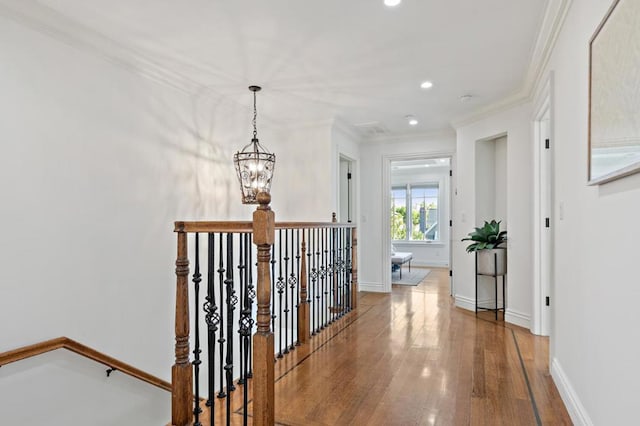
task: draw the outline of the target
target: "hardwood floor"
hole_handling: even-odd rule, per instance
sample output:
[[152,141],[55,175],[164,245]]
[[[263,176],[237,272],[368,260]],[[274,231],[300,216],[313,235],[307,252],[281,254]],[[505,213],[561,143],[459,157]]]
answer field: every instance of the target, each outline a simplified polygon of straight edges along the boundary
[[360,293],[358,312],[333,325],[329,332],[313,338],[309,347],[294,351],[284,362],[278,362],[276,372],[276,422],[283,425],[556,425],[572,424],[548,371],[548,339],[531,335],[528,330],[493,320],[492,313],[475,314],[455,307],[449,294],[447,270],[433,269],[419,286],[394,286],[392,294]]

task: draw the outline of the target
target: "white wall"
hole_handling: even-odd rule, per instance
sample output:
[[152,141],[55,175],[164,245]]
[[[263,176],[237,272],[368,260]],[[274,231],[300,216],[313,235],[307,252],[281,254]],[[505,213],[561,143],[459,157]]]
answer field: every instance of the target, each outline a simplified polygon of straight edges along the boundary
[[390,189],[383,184],[383,160],[393,157],[400,158],[413,155],[428,156],[451,156],[455,151],[455,138],[453,134],[445,133],[441,134],[419,137],[419,136],[395,140],[362,143],[360,150],[361,162],[361,208],[359,228],[359,254],[360,258],[359,277],[360,289],[370,291],[385,291],[385,281],[390,284],[390,266],[385,255],[390,249],[390,229],[383,229],[383,215],[388,215],[388,209],[383,204],[383,194],[388,193]]
[[[2,197],[0,220],[4,225],[3,242],[0,246],[1,289],[0,306],[0,352],[47,339],[65,335],[168,380],[173,358],[173,342],[175,238],[173,220],[249,220],[253,207],[240,205],[238,184],[233,171],[232,154],[250,141],[250,93],[244,106],[219,97],[185,93],[139,76],[134,68],[86,50],[82,43],[66,39],[64,43],[0,16],[0,193]],[[291,129],[259,119],[259,139],[278,156],[272,194],[277,219],[329,220],[333,203],[331,128],[329,124]]]
[[80,425],[90,423],[96,426],[128,425],[153,426],[166,424],[171,417],[171,393],[118,371],[112,372],[108,378],[105,373],[108,367],[64,349],[59,349],[39,356],[2,366],[0,370],[0,414],[3,425],[34,425],[65,426]]
[[475,226],[482,226],[485,221],[489,221],[495,218],[496,202],[496,158],[495,139],[477,141],[475,147]]
[[501,230],[507,230],[507,137],[501,137],[493,139],[481,140],[476,142],[476,168],[475,172],[476,198],[476,226],[482,226],[484,221],[497,220],[502,221]]
[[495,158],[494,162],[495,166],[494,172],[495,176],[494,200],[495,204],[495,209],[494,216],[497,220],[501,220],[501,230],[508,230],[507,199],[507,158],[508,142],[506,137],[505,137],[494,140],[495,152]]
[[[321,123],[291,127],[268,128],[261,138],[271,151],[276,153],[276,169],[272,186],[272,207],[276,214],[276,221],[311,221],[330,222],[332,215],[336,210],[336,191],[335,187],[336,177],[331,128],[329,124]],[[255,207],[248,206],[244,208],[246,218],[250,218]],[[240,202],[235,197],[231,202]]]
[[474,256],[465,252],[466,242],[460,242],[482,218],[476,210],[476,152],[479,141],[506,134],[508,142],[506,169],[506,187],[507,217],[509,218],[508,251],[507,302],[506,321],[514,323],[528,328],[532,309],[532,245],[531,238],[532,202],[531,105],[527,103],[461,127],[457,128],[457,172],[456,195],[454,199],[453,274],[456,304],[461,307],[473,310],[475,305],[475,277]]
[[636,327],[640,320],[637,303],[640,298],[638,271],[638,250],[640,198],[640,175],[636,174],[601,186],[587,186],[589,40],[611,4],[610,0],[573,1],[543,78],[543,84],[553,71],[552,129],[551,147],[554,158],[555,200],[552,224],[556,224],[554,231],[554,287],[551,299],[553,312],[551,336],[551,356],[553,377],[576,424],[625,425],[638,423],[637,403],[640,392],[640,344]]

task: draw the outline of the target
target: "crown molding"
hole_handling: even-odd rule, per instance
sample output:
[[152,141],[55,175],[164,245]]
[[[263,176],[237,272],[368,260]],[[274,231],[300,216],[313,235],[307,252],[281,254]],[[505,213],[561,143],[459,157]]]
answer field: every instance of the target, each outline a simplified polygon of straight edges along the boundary
[[497,114],[525,104],[530,101],[530,96],[526,93],[521,91],[501,99],[488,105],[479,108],[470,114],[459,117],[451,122],[452,127],[455,129],[469,125]]
[[188,94],[195,94],[209,88],[183,75],[160,64],[148,56],[141,52],[126,46],[40,3],[34,1],[14,0],[0,0],[0,15],[80,50],[102,57],[111,63],[143,77]]
[[544,77],[543,73],[547,66],[554,48],[563,26],[573,0],[549,0],[545,12],[543,21],[535,44],[525,82],[525,90],[531,97]]
[[379,144],[405,142],[412,142],[422,140],[431,140],[441,138],[455,138],[456,134],[454,128],[443,128],[427,132],[386,135],[363,139],[361,143]]
[[488,105],[482,107],[471,113],[452,120],[451,125],[456,129],[484,119],[488,117],[532,101],[538,88],[543,81],[544,73],[573,0],[548,0],[545,9],[544,15],[531,55],[527,72],[521,87],[512,94]]
[[350,124],[341,118],[337,116],[332,120],[332,128],[346,136],[356,143],[359,144],[363,142],[365,138]]

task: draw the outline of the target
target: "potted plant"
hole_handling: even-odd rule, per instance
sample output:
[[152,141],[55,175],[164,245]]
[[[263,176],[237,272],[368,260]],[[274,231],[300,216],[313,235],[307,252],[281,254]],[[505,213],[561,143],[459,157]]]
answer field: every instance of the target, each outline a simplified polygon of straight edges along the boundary
[[483,227],[476,227],[474,231],[468,234],[467,238],[462,239],[462,241],[473,241],[466,249],[467,253],[476,252],[477,258],[477,273],[485,275],[502,275],[506,274],[506,247],[500,247],[507,242],[507,231],[500,231],[500,221],[493,220],[490,222],[485,221]]

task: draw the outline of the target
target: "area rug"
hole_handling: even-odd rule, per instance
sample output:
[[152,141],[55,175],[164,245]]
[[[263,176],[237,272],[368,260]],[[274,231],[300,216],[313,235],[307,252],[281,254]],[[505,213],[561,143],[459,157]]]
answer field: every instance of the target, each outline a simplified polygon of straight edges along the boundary
[[402,274],[402,279],[400,279],[400,275],[399,271],[392,272],[392,284],[416,286],[431,272],[429,269],[413,269],[409,272],[405,269]]

